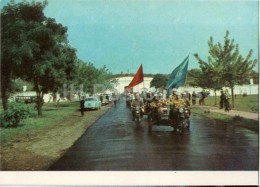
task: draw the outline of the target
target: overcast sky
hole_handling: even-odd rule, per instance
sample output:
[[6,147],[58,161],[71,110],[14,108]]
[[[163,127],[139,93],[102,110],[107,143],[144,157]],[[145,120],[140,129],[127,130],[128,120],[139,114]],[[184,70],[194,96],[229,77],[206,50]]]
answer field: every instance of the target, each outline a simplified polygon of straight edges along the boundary
[[57,22],[61,23],[68,28],[68,36],[71,46],[77,49],[78,57],[83,60],[94,63],[97,68],[106,65],[112,73],[126,72],[129,68],[130,73],[135,73],[140,65],[143,64],[144,73],[171,73],[173,69],[181,63],[188,54],[190,54],[190,59],[189,69],[196,68],[199,66],[193,55],[197,53],[206,60],[208,55],[208,47],[207,43],[210,36],[213,36],[215,42],[223,42],[226,30],[230,30],[230,38],[235,38],[235,43],[239,44],[241,53],[246,56],[249,50],[254,49],[253,58],[258,58],[258,1],[254,0],[240,1],[209,0],[199,1],[195,0],[191,1],[171,0],[70,0],[48,0],[48,5],[45,9],[46,16],[55,18]]

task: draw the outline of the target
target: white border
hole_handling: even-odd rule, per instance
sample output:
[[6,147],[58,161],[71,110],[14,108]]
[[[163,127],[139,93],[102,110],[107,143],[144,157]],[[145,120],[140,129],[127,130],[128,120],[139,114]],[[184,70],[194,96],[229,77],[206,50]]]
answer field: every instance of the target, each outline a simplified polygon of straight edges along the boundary
[[60,172],[52,171],[36,172],[0,172],[0,185],[70,185],[114,185],[129,186],[136,185],[140,186],[141,185],[145,186],[150,185],[161,185],[159,186],[170,185],[259,185],[258,176],[258,171],[247,171],[243,172],[239,171],[236,172],[232,171],[212,171],[214,172],[206,171],[197,172],[195,171],[185,171],[161,172],[155,171],[148,172],[144,171],[122,172],[117,171],[101,172],[69,172],[64,171]]

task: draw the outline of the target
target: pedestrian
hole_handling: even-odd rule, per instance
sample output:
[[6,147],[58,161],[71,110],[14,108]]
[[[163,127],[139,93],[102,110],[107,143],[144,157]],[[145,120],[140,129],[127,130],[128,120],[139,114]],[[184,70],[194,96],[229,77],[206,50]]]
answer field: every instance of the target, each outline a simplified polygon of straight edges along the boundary
[[84,102],[84,97],[81,97],[80,104],[80,109],[82,118],[84,115],[84,106],[85,100]]
[[202,97],[202,92],[200,92],[199,95],[199,105],[202,105],[203,95]]
[[202,100],[201,101],[201,105],[205,105],[205,97],[206,99],[205,91],[203,89],[201,93]]
[[195,91],[193,91],[192,96],[192,105],[196,105],[196,96],[197,98]]
[[224,94],[224,98],[225,112],[229,112],[230,110],[230,96],[227,89],[226,89]]
[[224,105],[225,96],[223,92],[223,90],[221,90],[220,101],[220,109],[223,109]]

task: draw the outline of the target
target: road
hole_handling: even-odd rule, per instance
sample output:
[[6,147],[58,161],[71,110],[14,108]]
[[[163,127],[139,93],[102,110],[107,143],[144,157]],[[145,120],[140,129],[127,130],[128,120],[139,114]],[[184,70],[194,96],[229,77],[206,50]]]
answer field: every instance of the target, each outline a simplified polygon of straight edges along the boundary
[[238,170],[253,171],[258,170],[259,152],[258,137],[258,133],[230,124],[218,124],[210,120],[197,115],[191,115],[191,126],[189,131],[185,131],[183,135],[172,133],[172,128],[165,126],[158,126],[154,127],[152,133],[148,133],[148,127],[144,118],[141,127],[137,128],[135,124],[132,120],[131,113],[125,105],[123,98],[116,106],[112,106],[106,114],[92,125],[74,145],[66,152],[62,158],[49,168],[49,170],[64,171],[147,171],[151,170],[156,171],[219,171],[217,170],[228,171]]

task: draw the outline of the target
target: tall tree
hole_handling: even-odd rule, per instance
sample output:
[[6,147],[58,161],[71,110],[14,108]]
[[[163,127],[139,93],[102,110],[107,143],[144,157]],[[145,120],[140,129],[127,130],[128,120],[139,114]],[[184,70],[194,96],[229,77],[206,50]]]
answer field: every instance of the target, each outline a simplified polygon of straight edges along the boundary
[[200,65],[201,71],[197,76],[197,82],[199,87],[213,89],[215,94],[215,106],[217,106],[217,102],[216,91],[222,88],[223,86],[222,81],[221,83],[221,78],[220,74],[221,70],[221,64],[217,61],[213,61],[211,57],[208,58],[208,62],[202,60],[198,55],[199,54],[194,54],[195,57],[198,61]]
[[32,4],[32,6],[29,6],[25,3],[15,4],[13,0],[6,6],[2,8],[1,15],[1,35],[2,33],[1,42],[1,94],[4,111],[8,109],[8,99],[13,88],[13,80],[21,74],[21,70],[23,58],[28,58],[32,57],[32,52],[33,44],[27,40],[27,22],[31,20],[39,22],[43,21],[44,15],[42,11],[40,11],[46,4],[36,3]]
[[[3,36],[2,35],[3,41],[2,49],[4,49],[2,56],[2,72],[8,72],[1,81],[6,85],[10,85],[13,76],[18,76],[24,78],[25,80],[33,82],[37,97],[38,116],[42,116],[42,102],[44,94],[57,88],[57,84],[59,84],[66,78],[67,78],[72,68],[75,61],[75,50],[68,45],[66,31],[67,33],[67,28],[58,23],[53,19],[45,17],[43,11],[46,5],[46,2],[42,3],[33,1],[31,4],[25,1],[17,4],[8,4],[3,10],[1,14],[3,20],[2,24]],[[8,89],[7,92],[5,90],[4,93],[8,93]],[[2,93],[2,98],[5,98]]]
[[253,51],[252,48],[244,59],[239,51],[239,45],[234,43],[234,39],[229,39],[229,31],[226,31],[226,34],[224,38],[224,42],[223,46],[220,42],[214,43],[212,35],[208,43],[209,49],[209,53],[208,62],[203,61],[196,53],[194,56],[198,61],[204,75],[209,77],[207,81],[211,79],[215,82],[211,84],[215,87],[220,87],[226,86],[230,87],[231,91],[232,99],[232,105],[234,109],[234,86],[237,84],[243,84],[247,80],[249,80],[252,70],[257,62],[256,58],[253,60],[251,59]]

